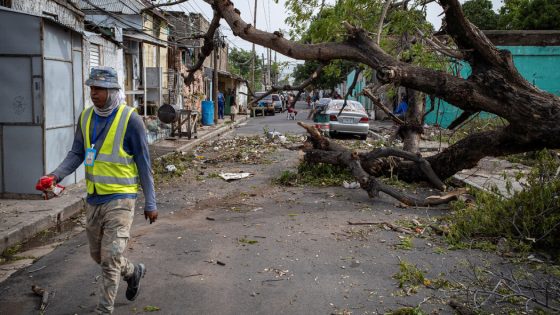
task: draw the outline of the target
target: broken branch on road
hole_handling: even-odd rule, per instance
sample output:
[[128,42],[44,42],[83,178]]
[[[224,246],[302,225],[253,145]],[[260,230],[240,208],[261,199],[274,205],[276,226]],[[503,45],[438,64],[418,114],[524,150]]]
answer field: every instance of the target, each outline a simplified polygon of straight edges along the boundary
[[[416,166],[417,170],[423,174],[424,179],[428,180],[433,186],[443,191],[447,188],[432,169],[429,162],[421,157],[411,153],[396,149],[390,148],[382,148],[376,149],[368,153],[359,153],[356,151],[351,151],[343,146],[331,141],[325,137],[313,126],[298,122],[299,125],[305,129],[309,135],[306,146],[304,146],[305,160],[311,163],[324,163],[336,165],[341,165],[349,169],[351,173],[360,184],[361,188],[365,190],[371,198],[378,196],[379,192],[383,192],[398,200],[402,203],[409,206],[433,206],[445,204],[455,199],[466,191],[460,190],[440,196],[432,196],[422,199],[413,196],[402,192],[393,187],[380,182],[375,176],[367,172],[365,168],[362,166],[363,160],[372,162],[381,160],[383,158],[388,158],[393,160],[399,158],[396,163],[409,163],[413,162]],[[372,169],[370,164],[368,170]]]

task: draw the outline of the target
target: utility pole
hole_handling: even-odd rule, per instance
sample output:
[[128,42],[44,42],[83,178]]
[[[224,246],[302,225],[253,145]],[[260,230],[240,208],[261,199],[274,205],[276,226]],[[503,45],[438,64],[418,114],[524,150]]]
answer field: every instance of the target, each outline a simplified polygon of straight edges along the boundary
[[[255,49],[255,45],[253,42],[252,47],[252,65],[251,67],[252,71],[252,75],[251,79],[252,87],[253,92],[256,92],[255,88],[255,64],[256,54]],[[253,23],[253,27],[257,28],[256,27],[257,9],[257,0],[255,0],[254,3],[254,13],[253,17],[254,17]]]
[[[261,71],[261,79],[263,83],[264,88],[265,90],[267,89],[266,84],[267,86],[266,79],[266,73],[263,71]],[[263,52],[262,55],[262,64],[261,69],[264,69],[265,65],[265,57]]]
[[[278,67],[278,72],[275,72],[274,75],[274,85],[278,84],[279,70],[279,69]],[[277,53],[275,50],[274,55],[274,61],[275,65],[279,65],[277,63]]]
[[218,55],[220,43],[219,40],[219,35],[218,31],[214,37],[213,63],[213,67],[212,90],[212,97],[214,104],[214,124],[217,125],[218,121]]
[[268,65],[267,70],[267,85],[268,85],[267,89],[271,87],[269,86],[272,86],[271,75],[271,58],[272,54],[271,53],[271,49],[269,48],[268,47],[267,52]]

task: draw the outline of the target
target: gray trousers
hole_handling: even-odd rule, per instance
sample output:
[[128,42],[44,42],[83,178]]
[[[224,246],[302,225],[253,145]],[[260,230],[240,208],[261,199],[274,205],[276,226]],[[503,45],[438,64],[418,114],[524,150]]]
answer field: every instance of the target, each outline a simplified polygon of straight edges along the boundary
[[114,303],[119,283],[121,277],[127,278],[133,274],[134,266],[128,259],[123,256],[125,250],[130,236],[130,230],[134,215],[135,199],[128,198],[113,200],[105,204],[97,205],[91,205],[86,203],[86,230],[89,242],[90,250],[90,254],[94,261],[100,265],[102,270],[102,281],[99,282],[99,298],[96,310],[97,314],[111,314],[114,309]]

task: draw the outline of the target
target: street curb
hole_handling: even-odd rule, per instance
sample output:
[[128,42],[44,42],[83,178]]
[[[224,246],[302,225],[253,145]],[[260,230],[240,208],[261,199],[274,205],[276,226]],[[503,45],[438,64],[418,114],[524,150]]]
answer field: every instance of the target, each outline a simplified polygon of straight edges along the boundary
[[[83,195],[85,184],[79,183],[72,187],[62,196],[48,201],[44,201],[46,207],[53,205],[48,211],[37,210],[38,215],[34,215],[32,219],[23,225],[15,226],[2,235],[2,239],[0,243],[0,253],[6,249],[17,244],[25,242],[32,238],[40,232],[58,225],[64,221],[80,212],[83,208]],[[42,208],[43,204],[41,204],[36,208]],[[29,212],[35,212],[32,210]]]
[[199,138],[193,140],[193,141],[186,144],[167,153],[162,155],[161,158],[171,154],[175,152],[186,152],[191,150],[195,147],[207,141],[212,138],[228,133],[234,130],[236,126],[243,123],[248,121],[250,119],[249,115],[241,118],[236,122],[231,124],[225,125]]

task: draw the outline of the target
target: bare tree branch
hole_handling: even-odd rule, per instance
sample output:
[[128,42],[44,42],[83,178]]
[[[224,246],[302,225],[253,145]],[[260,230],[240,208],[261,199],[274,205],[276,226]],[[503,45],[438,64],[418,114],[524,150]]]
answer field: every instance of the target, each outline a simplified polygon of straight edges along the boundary
[[431,46],[437,51],[446,56],[461,60],[465,57],[463,53],[457,50],[450,48],[446,47],[434,38],[435,39],[432,39],[425,35],[421,30],[417,28],[416,30],[419,35]]
[[378,107],[384,112],[396,123],[400,125],[404,125],[406,123],[405,122],[395,115],[394,115],[392,111],[390,110],[375,96],[373,94],[369,89],[365,89],[361,92],[366,96]]
[[[392,187],[380,182],[373,176],[367,173],[362,166],[360,156],[357,152],[353,152],[333,142],[322,136],[320,132],[313,126],[298,122],[298,124],[308,132],[309,139],[313,144],[313,149],[304,149],[306,155],[305,157],[307,161],[342,165],[348,168],[356,179],[360,184],[361,188],[365,190],[371,198],[377,196],[379,192],[383,192],[398,200],[406,205],[413,206],[433,206],[447,203],[457,198],[458,194],[448,194],[445,196],[434,196],[424,199],[419,199],[410,195],[403,193]],[[392,151],[383,151],[378,153],[379,156],[384,156],[396,154],[403,157],[412,157],[397,151],[399,150]]]
[[346,94],[345,94],[343,106],[342,107],[337,115],[337,117],[341,115],[342,111],[344,110],[347,105],[348,98],[351,94],[355,88],[358,78],[360,74],[363,69],[361,67],[357,67],[355,70],[355,74],[352,82],[348,89]]
[[214,49],[214,37],[215,33],[219,26],[220,16],[217,11],[214,11],[214,15],[207,32],[204,36],[204,44],[201,50],[201,56],[199,56],[197,63],[192,67],[187,70],[188,74],[186,77],[183,75],[185,85],[187,86],[191,85],[194,80],[194,76],[195,72],[201,68],[206,58],[211,54]]
[[386,0],[386,1],[383,7],[379,21],[377,32],[377,36],[376,43],[378,45],[380,45],[380,41],[381,39],[384,21],[385,18],[387,14],[389,8],[392,2],[392,0]]

